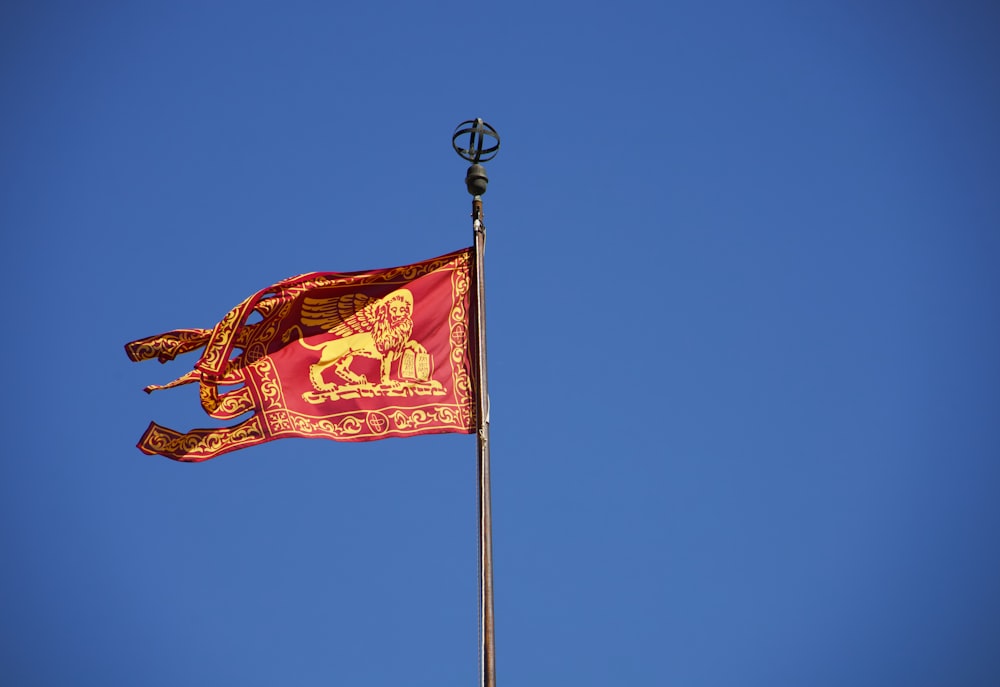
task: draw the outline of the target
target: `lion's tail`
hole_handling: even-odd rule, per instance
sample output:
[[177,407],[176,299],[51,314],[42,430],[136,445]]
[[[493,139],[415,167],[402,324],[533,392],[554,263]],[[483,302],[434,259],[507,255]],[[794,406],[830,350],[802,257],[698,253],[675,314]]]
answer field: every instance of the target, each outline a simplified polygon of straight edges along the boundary
[[303,333],[300,327],[296,324],[287,329],[282,336],[283,343],[288,343],[293,337],[293,330],[297,331],[297,337],[295,337],[302,346],[310,350],[317,351],[323,350],[323,345],[314,346],[307,343],[304,339]]

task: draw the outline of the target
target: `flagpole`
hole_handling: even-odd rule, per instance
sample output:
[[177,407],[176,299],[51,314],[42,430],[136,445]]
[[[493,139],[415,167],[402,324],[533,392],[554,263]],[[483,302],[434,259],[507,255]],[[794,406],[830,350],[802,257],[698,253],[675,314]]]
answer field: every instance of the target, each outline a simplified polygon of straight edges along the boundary
[[[478,504],[479,516],[480,646],[481,687],[495,687],[494,607],[489,428],[489,403],[487,374],[484,259],[486,229],[483,220],[482,196],[486,191],[488,180],[484,167],[480,163],[493,159],[499,147],[499,138],[495,130],[480,118],[461,123],[453,136],[453,146],[460,156],[473,163],[468,170],[465,183],[472,196],[473,250],[476,324],[476,358],[474,362],[478,387],[476,396]],[[465,134],[469,134],[468,148],[461,148],[457,140]],[[495,139],[495,145],[483,147],[485,137]]]
[[489,403],[486,362],[485,297],[483,253],[485,246],[485,226],[482,221],[482,198],[477,195],[473,200],[473,227],[475,242],[474,255],[477,302],[477,359],[476,364],[478,381],[477,406],[477,467],[479,498],[480,624],[480,641],[481,687],[495,687],[495,664],[492,537],[489,425]]

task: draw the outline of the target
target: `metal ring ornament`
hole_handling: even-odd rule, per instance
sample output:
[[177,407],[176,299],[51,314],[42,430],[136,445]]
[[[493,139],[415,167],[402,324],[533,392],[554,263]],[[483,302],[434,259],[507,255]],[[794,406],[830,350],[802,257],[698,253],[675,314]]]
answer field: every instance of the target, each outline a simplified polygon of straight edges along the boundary
[[[477,164],[491,160],[496,156],[500,146],[499,136],[495,129],[479,118],[460,123],[453,134],[452,143],[453,147],[457,154],[467,161]],[[468,148],[462,148],[459,143],[459,138],[465,134],[469,135]],[[495,140],[495,144],[484,148],[484,141],[487,137]]]

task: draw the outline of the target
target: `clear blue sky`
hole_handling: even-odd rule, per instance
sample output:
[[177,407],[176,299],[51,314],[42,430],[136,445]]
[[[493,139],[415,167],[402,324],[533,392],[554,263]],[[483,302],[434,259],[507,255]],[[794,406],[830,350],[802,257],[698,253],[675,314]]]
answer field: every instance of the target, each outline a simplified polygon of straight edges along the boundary
[[0,683],[7,685],[474,685],[478,674],[474,438],[454,435],[354,444],[287,439],[190,466],[140,454],[133,446],[150,419],[180,429],[210,425],[190,387],[146,397],[141,387],[175,378],[193,361],[129,363],[123,343],[177,327],[206,327],[255,290],[295,273],[399,266],[471,243],[464,165],[449,147],[454,125],[480,115],[500,130],[504,148],[489,166],[487,279],[492,409],[498,684],[502,685],[853,686],[1000,685],[1000,54],[997,9],[980,2],[625,2],[610,3],[5,3],[0,15],[0,266],[7,281],[0,348],[5,364],[0,481]]

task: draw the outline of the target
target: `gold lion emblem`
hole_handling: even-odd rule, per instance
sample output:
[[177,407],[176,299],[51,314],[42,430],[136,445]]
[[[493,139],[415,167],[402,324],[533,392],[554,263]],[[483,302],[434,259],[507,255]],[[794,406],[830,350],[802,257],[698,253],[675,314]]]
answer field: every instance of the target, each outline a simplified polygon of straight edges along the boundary
[[[432,368],[431,357],[423,345],[412,339],[414,299],[409,289],[399,289],[380,299],[357,293],[346,294],[335,298],[304,298],[300,320],[303,326],[319,327],[339,337],[316,345],[305,342],[299,325],[294,325],[285,332],[283,339],[287,344],[294,330],[299,330],[298,342],[306,349],[319,353],[319,360],[309,367],[310,380],[317,393],[304,394],[306,401],[319,402],[323,400],[377,395],[444,394],[441,384],[430,379]],[[358,356],[379,362],[379,377],[376,381],[352,369],[352,364]],[[342,382],[330,381],[326,371],[332,371]],[[397,360],[396,375],[392,376],[393,364]]]

